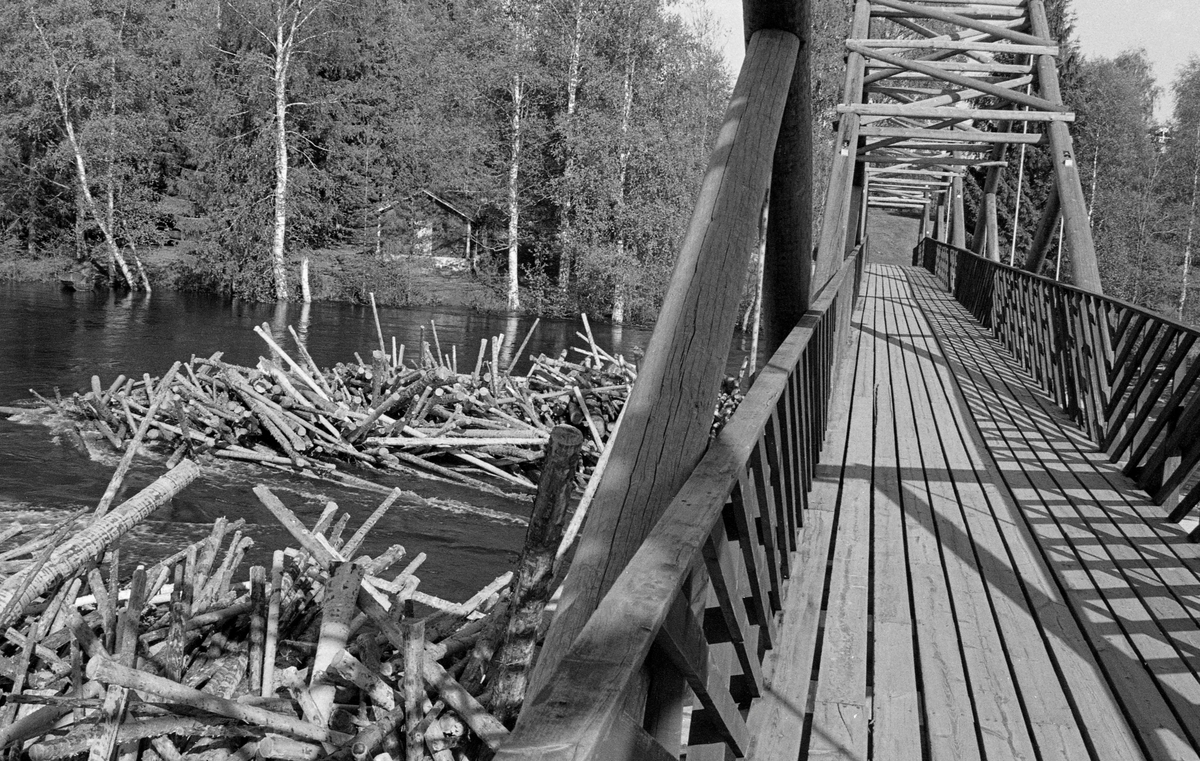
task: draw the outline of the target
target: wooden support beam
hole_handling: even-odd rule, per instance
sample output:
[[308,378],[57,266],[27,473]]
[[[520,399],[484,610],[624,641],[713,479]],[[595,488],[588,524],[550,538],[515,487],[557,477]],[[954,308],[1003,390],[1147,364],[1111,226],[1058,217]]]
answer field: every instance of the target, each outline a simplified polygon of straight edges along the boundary
[[[1012,8],[988,8],[984,6],[967,6],[960,5],[948,7],[949,9],[966,18],[989,21],[998,25],[1010,23],[1020,26],[1024,21],[1024,13],[1020,9]],[[908,18],[913,18],[914,14],[904,11],[881,8],[872,14],[875,18],[893,20]]]
[[[992,143],[1040,144],[1045,142],[1045,136],[1037,133],[988,132],[972,129],[964,129],[951,132],[954,138],[967,140],[979,143],[987,142]],[[870,125],[860,125],[860,136],[908,139],[941,139],[947,136],[948,130],[942,129],[907,128]]]
[[[991,158],[995,163],[989,170],[983,188],[983,212],[977,216],[972,245],[972,250],[993,260],[999,262],[998,224],[997,215],[997,192],[1003,169],[1006,164],[1008,144],[999,143],[994,146]],[[1002,132],[1010,131],[1011,123],[1001,123],[997,131]]]
[[[1033,72],[1034,66],[1023,64],[988,64],[972,61],[945,60],[949,56],[957,55],[954,51],[944,51],[931,56],[924,56],[912,59],[940,69],[958,72],[968,76],[976,75],[983,78],[1016,74],[1027,74]],[[893,77],[911,80],[933,78],[926,74],[913,72],[906,69],[885,64],[881,62],[867,62],[868,73],[864,79],[864,85],[872,85],[880,81]]]
[[[822,219],[821,235],[817,250],[813,281],[814,290],[819,290],[839,269],[844,249],[844,237],[848,219],[850,194],[855,170],[855,155],[857,151],[859,119],[857,113],[845,113],[839,121],[839,130]],[[864,69],[864,57],[852,50],[847,57],[847,71],[843,89],[842,103],[861,106]],[[856,35],[868,34],[870,20],[870,4],[868,0],[857,0],[850,33]]]
[[950,244],[959,248],[965,248],[966,242],[965,208],[964,199],[963,178],[959,175],[952,180],[951,223]]
[[765,29],[753,35],[688,227],[683,239],[668,291],[612,448],[631,456],[613,457],[600,479],[557,610],[527,692],[536,698],[599,603],[693,470],[708,445],[711,414],[724,372],[741,294],[742,274],[758,237],[761,206],[770,182],[774,151],[791,86],[800,43],[793,34]]
[[961,14],[939,9],[926,5],[917,5],[899,0],[873,0],[875,5],[908,12],[923,18],[927,18],[979,31],[1000,39],[1006,39],[1013,42],[1032,45],[1053,46],[1057,43],[1053,40],[1015,31]]
[[865,230],[859,225],[862,218],[862,212],[866,197],[866,178],[865,165],[859,164],[855,169],[851,189],[847,224],[848,228],[844,246],[843,259],[850,254],[865,234]]
[[882,52],[856,41],[846,41],[847,48],[863,55],[906,70],[927,74],[967,89],[972,89],[1014,103],[1038,110],[1052,112],[1064,112],[1069,109],[1060,104],[998,85],[985,82],[925,64],[921,62]]
[[[890,95],[902,105],[917,107],[933,107],[964,103],[990,94],[977,89],[964,89],[962,90],[949,90],[929,98],[905,100],[903,96]],[[990,86],[1008,89],[1029,85],[1033,80],[1032,76],[1025,76],[1001,82]],[[864,125],[885,119],[888,117],[863,118],[859,122]],[[959,122],[963,120],[945,120]]]
[[1058,123],[1074,121],[1075,115],[1070,112],[1026,111],[1016,111],[1001,109],[982,109],[949,107],[945,106],[933,107],[926,107],[902,104],[859,103],[861,104],[841,104],[837,106],[838,113],[854,113],[860,115],[938,119],[1008,120]]
[[1023,268],[1038,275],[1053,244],[1054,234],[1060,215],[1060,206],[1058,192],[1056,185],[1051,185],[1044,206],[1042,214],[1029,249],[1026,253]]
[[[1092,234],[1070,133],[1065,124],[1052,122],[1049,131],[1050,153],[1055,169],[1056,181],[1064,224],[1064,234],[1072,265],[1072,278],[1075,286],[1097,293],[1103,293]],[[1042,97],[1048,100],[1061,102],[1057,68],[1052,57],[1043,54],[1036,59]],[[1029,0],[1029,10],[1032,29],[1039,36],[1050,35],[1043,0]]]
[[991,151],[992,145],[987,143],[951,142],[909,142],[906,138],[895,142],[889,141],[883,141],[865,145],[859,149],[860,155],[887,148],[893,148],[899,150],[913,150],[936,151],[955,153],[968,152],[981,153]]
[[947,156],[943,157],[932,156],[928,157],[862,156],[858,156],[857,161],[866,163],[881,164],[902,164],[916,167],[925,166],[961,166],[984,167],[998,167],[1007,166],[1006,162],[981,159],[960,158]]
[[926,49],[953,51],[965,53],[969,51],[982,51],[1018,55],[1043,55],[1058,56],[1059,46],[1013,44],[997,42],[986,42],[928,39],[895,39],[883,40],[863,38],[847,39],[847,44],[854,44],[879,50]]
[[808,56],[811,25],[808,0],[754,0],[743,3],[743,23],[747,45],[755,32],[769,29],[787,31],[801,41],[774,156],[767,221],[766,250],[763,274],[762,311],[763,341],[769,357],[808,310],[813,293],[812,278],[813,227],[812,220],[813,168],[811,90]]
[[881,199],[871,198],[868,202],[868,206],[875,207],[910,208],[925,208],[926,204],[924,201],[906,201],[887,199]]
[[873,167],[869,169],[871,174],[878,177],[896,175],[913,175],[927,177],[935,177],[950,178],[962,174],[963,170],[959,169],[947,169],[943,170],[935,169],[908,169],[901,167]]
[[[908,17],[892,17],[890,21],[904,28],[917,33],[928,39],[967,40],[979,40],[978,36],[964,29],[956,30],[947,34],[941,33],[915,21]],[[983,63],[994,63],[994,56],[990,53],[973,51],[964,54],[968,57]],[[876,6],[873,10],[873,14],[880,9]]]

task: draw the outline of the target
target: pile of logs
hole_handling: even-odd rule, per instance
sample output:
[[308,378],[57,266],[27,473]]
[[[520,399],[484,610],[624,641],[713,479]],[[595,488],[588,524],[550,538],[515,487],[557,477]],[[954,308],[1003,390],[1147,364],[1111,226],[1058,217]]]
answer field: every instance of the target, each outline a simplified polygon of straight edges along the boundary
[[[387,345],[381,337],[370,361],[342,363],[324,371],[317,366],[292,328],[295,358],[280,345],[266,324],[255,328],[269,352],[253,369],[226,363],[219,354],[177,363],[160,378],[117,379],[106,388],[93,375],[91,391],[56,401],[42,399],[127,456],[148,440],[167,444],[171,465],[183,458],[213,457],[252,461],[308,474],[338,477],[345,464],[460,482],[486,491],[532,494],[552,427],[566,423],[585,432],[581,485],[596,465],[637,375],[635,365],[598,347],[584,318],[586,348],[574,347],[555,357],[537,356],[526,376],[513,375],[515,360],[505,368],[499,359],[505,336],[483,341],[473,370],[459,372],[456,346],[444,355],[434,323],[431,343],[423,340],[415,358],[405,359],[405,346]],[[524,351],[535,325],[513,356]]]
[[182,759],[470,759],[491,756],[518,712],[543,610],[556,573],[554,554],[561,537],[584,436],[576,429],[560,425],[553,433],[526,544],[516,571],[504,574],[463,604],[420,593],[416,573],[424,555],[406,562],[404,547],[396,544],[375,558],[357,555],[367,534],[400,494],[397,489],[354,532],[332,502],[313,526],[306,526],[265,486],[254,490],[260,501],[290,533],[297,546],[274,552],[273,567],[239,568],[249,541],[239,521],[216,520],[208,537],[148,567],[127,562],[115,543],[198,475],[199,468],[187,458],[125,503],[86,518],[78,513],[28,539],[19,525],[0,531],[0,749],[10,758],[48,761],[87,754],[90,761],[178,761]]

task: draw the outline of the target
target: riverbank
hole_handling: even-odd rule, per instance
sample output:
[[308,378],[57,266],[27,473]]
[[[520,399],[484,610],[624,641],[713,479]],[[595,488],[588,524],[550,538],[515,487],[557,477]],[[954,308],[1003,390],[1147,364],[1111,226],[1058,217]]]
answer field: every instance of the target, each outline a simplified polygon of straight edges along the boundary
[[[424,261],[417,258],[382,260],[351,246],[308,251],[310,263],[310,283],[313,300],[320,302],[367,303],[369,293],[374,293],[378,304],[399,307],[442,307],[495,313],[506,311],[505,295],[499,278],[439,267],[434,260]],[[184,245],[146,248],[139,252],[153,288],[163,290],[220,293],[219,287],[204,273],[192,246]],[[0,278],[22,282],[57,283],[62,275],[77,263],[68,255],[50,254],[35,257],[19,256],[12,251],[0,248]],[[298,259],[292,263],[295,291],[299,292]]]

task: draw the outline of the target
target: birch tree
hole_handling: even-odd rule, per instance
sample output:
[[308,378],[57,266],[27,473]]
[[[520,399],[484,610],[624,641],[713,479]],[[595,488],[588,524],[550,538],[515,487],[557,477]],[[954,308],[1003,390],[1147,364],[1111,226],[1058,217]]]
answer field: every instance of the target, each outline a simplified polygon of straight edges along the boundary
[[[126,86],[120,71],[128,64],[123,37],[130,6],[126,3],[111,9],[94,8],[88,3],[69,2],[43,6],[28,6],[28,19],[33,35],[31,43],[40,53],[43,77],[51,93],[73,169],[80,212],[86,215],[101,233],[110,266],[110,278],[117,282],[116,271],[130,288],[151,289],[150,284],[134,250],[129,252],[137,271],[136,276],[118,240],[117,195],[118,142],[124,138],[117,129],[119,93]],[[81,134],[82,123],[89,120],[108,122],[101,132],[106,136],[90,151]],[[105,179],[103,197],[98,199],[92,188],[95,179],[91,170],[98,163]]]
[[1171,142],[1167,150],[1171,176],[1171,197],[1182,213],[1182,262],[1180,266],[1180,290],[1176,313],[1180,320],[1184,320],[1187,313],[1191,285],[1200,183],[1200,58],[1193,56],[1178,73],[1172,87],[1175,97]]

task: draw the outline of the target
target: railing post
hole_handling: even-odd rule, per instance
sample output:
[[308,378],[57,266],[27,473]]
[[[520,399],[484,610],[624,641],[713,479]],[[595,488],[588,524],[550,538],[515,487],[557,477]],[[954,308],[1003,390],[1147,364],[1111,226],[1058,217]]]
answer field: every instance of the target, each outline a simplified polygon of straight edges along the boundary
[[763,342],[770,357],[808,309],[815,290],[812,285],[812,261],[813,239],[812,217],[813,171],[811,93],[808,57],[810,26],[809,0],[744,0],[744,28],[747,45],[755,32],[771,29],[789,32],[801,42],[773,158],[763,279],[762,310]]

